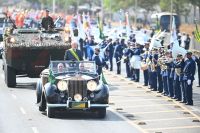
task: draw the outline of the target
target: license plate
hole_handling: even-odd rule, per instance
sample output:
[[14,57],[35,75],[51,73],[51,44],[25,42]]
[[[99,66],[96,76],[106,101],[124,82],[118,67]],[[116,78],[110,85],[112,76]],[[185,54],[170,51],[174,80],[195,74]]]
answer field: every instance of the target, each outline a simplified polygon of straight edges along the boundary
[[70,107],[70,108],[75,109],[83,109],[87,108],[87,106],[85,102],[71,102]]

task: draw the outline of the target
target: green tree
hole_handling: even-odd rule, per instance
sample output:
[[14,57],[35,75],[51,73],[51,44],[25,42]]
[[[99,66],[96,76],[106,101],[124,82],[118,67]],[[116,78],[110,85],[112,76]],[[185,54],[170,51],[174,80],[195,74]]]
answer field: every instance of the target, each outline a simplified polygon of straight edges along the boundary
[[190,0],[190,1],[193,6],[197,6],[198,7],[199,15],[199,20],[200,18],[200,0]]
[[[172,0],[172,6],[173,4],[172,11],[172,12],[177,13],[179,15],[184,15],[185,12],[189,10],[187,10],[188,7],[188,3],[189,5],[188,0]],[[162,11],[166,11],[171,12],[171,1],[169,0],[168,1],[164,0],[160,0],[160,7]]]

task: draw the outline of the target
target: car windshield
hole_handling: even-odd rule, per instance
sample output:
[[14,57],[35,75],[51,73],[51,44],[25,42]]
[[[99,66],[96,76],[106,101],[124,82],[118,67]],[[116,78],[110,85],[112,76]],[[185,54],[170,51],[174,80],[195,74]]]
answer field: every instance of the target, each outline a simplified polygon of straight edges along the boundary
[[51,70],[53,74],[66,73],[85,73],[96,74],[96,67],[95,62],[91,61],[51,61],[50,64],[50,70]]

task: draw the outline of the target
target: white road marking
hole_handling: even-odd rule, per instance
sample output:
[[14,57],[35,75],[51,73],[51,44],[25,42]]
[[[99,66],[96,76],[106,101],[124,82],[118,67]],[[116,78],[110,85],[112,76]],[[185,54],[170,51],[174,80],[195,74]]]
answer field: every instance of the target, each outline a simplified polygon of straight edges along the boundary
[[159,119],[155,119],[143,120],[141,121],[150,122],[156,122],[159,121],[157,122],[164,121],[177,120],[191,119],[194,119],[196,117],[180,117],[178,118],[173,118]]
[[13,94],[10,95],[15,99],[17,99],[17,96]]
[[20,106],[20,111],[23,112],[21,113],[25,115],[26,113],[26,111],[21,107]]
[[121,105],[120,107],[125,109],[130,108],[140,108],[149,107],[153,107],[158,106],[156,107],[163,106],[168,106],[177,105],[175,104],[150,104],[146,105],[132,105],[134,106],[129,105],[131,106],[127,105],[129,106]]
[[110,108],[108,109],[111,111],[116,115],[128,123],[136,128],[140,131],[144,133],[147,133],[147,131],[146,131],[142,128],[131,121],[127,118],[120,114],[114,110]]
[[144,130],[149,131],[162,130],[160,131],[165,130],[169,130],[182,129],[187,129],[196,128],[200,128],[200,126],[197,125],[193,126],[186,126],[174,127],[160,128],[149,128]]
[[33,132],[34,133],[39,133],[38,129],[35,127],[31,127],[31,128]]

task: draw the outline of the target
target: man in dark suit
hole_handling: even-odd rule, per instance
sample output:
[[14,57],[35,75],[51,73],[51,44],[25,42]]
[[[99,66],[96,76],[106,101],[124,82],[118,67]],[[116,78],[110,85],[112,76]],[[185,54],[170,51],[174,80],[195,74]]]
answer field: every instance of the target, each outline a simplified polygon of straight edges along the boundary
[[64,60],[78,61],[82,61],[83,59],[82,52],[79,50],[77,48],[78,45],[77,42],[72,42],[71,44],[71,48],[67,50],[66,51],[64,56]]
[[192,89],[194,77],[195,72],[196,68],[196,66],[195,62],[192,58],[192,53],[190,52],[188,52],[186,56],[187,56],[187,60],[185,62],[185,66],[183,71],[184,75],[183,79],[184,79],[185,88],[186,92],[186,105],[193,105],[192,93]]
[[46,30],[50,30],[54,28],[55,27],[54,24],[52,17],[49,16],[49,10],[46,10],[46,15],[43,19],[42,17],[42,23],[41,21],[42,28],[44,28]]

